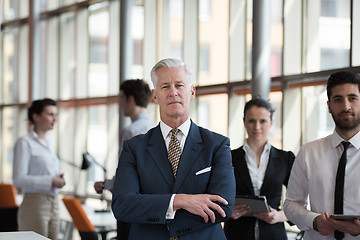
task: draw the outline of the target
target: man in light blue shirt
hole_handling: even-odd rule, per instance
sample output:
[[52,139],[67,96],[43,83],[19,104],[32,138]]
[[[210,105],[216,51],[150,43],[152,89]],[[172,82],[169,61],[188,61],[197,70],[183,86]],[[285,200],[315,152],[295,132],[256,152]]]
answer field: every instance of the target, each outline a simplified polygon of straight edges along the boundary
[[[154,122],[150,119],[146,111],[147,106],[152,96],[150,89],[147,83],[142,80],[138,79],[128,80],[124,82],[120,85],[120,108],[123,112],[125,116],[127,116],[131,118],[132,123],[121,131],[120,135],[119,148],[119,157],[121,153],[123,148],[123,142],[130,139],[135,136],[140,134],[144,134],[151,128],[155,126]],[[112,191],[115,177],[111,179],[106,179],[103,181],[95,182],[94,187],[97,193],[101,194],[105,188],[106,189]],[[118,222],[118,235],[117,239],[127,239],[129,229],[129,225],[125,223]]]

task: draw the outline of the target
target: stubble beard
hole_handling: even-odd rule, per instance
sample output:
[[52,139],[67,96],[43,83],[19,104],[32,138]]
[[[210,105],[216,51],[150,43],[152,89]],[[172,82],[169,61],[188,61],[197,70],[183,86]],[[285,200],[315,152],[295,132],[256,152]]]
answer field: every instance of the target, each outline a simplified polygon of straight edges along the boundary
[[[354,113],[351,114],[354,116],[354,120],[352,121],[349,119],[342,119],[339,115],[339,117],[333,115],[335,114],[331,113],[333,119],[337,128],[342,131],[351,131],[359,127],[360,123],[360,117]],[[344,113],[340,113],[340,115],[342,114]]]

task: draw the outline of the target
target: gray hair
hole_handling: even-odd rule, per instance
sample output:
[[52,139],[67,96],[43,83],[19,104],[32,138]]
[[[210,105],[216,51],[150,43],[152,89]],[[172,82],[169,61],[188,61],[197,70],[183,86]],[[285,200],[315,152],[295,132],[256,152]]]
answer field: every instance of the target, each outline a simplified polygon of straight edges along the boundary
[[157,82],[158,81],[156,73],[157,71],[158,70],[162,68],[169,68],[184,67],[185,72],[186,76],[186,79],[190,86],[191,84],[192,86],[192,75],[191,71],[187,65],[183,62],[180,60],[173,58],[166,58],[168,59],[163,59],[159,61],[159,62],[155,64],[151,71],[151,80],[153,84],[154,88],[156,88]]

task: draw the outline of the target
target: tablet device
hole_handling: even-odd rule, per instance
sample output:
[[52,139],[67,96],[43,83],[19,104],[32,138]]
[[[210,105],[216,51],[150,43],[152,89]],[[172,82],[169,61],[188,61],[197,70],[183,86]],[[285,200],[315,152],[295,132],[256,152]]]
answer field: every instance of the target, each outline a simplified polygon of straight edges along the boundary
[[360,215],[348,215],[336,214],[332,214],[330,217],[334,219],[339,220],[351,221],[357,218],[358,219],[360,219]]
[[251,209],[251,211],[243,216],[251,216],[256,213],[263,212],[269,212],[266,196],[257,196],[237,195],[235,199],[235,204],[237,205],[244,204],[250,207]]

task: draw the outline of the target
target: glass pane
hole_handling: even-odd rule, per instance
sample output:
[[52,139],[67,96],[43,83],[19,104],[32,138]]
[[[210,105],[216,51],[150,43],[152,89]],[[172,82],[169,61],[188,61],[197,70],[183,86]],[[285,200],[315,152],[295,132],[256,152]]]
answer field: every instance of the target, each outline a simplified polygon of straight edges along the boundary
[[[21,18],[25,18],[29,16],[29,2],[31,1],[21,1],[21,4],[20,4],[19,5],[20,10],[19,17]],[[20,2],[19,0],[19,4]]]
[[[3,137],[0,137],[0,181],[3,182],[4,182],[3,173],[3,168],[4,170],[3,164],[4,166],[3,161],[3,145],[4,139],[1,138]],[[2,120],[2,115],[3,111],[0,111],[0,126],[2,126],[3,119]],[[1,135],[0,136],[5,136],[4,135],[2,129],[2,127],[0,129],[0,133]]]
[[[109,79],[109,94],[110,96],[119,94],[120,76],[120,43],[119,45],[120,39],[120,31],[119,24],[111,24],[109,32],[109,47],[108,45],[109,53],[108,59]],[[109,23],[120,23],[120,1],[109,1]]]
[[228,81],[228,59],[229,55],[228,52],[229,20],[229,0],[201,0],[199,7],[199,32],[199,85],[207,85],[217,83],[224,83]]
[[59,7],[59,1],[61,0],[50,0],[52,1],[47,0],[43,0],[43,3],[41,9],[47,10],[48,11],[53,10]]
[[75,70],[76,65],[75,58],[75,45],[74,47],[75,39],[75,16],[73,12],[65,13],[65,14],[61,15],[60,20],[60,87],[59,91],[61,99],[69,99],[74,97],[74,92]]
[[334,123],[330,114],[328,113],[327,100],[326,86],[316,86],[314,87],[305,87],[302,89],[303,93],[303,103],[305,107],[305,116],[304,114],[305,122],[305,130],[303,138],[303,144],[326,136],[332,133],[334,129]]
[[[134,56],[132,68],[131,75],[134,78],[143,78],[144,73],[143,72],[143,51],[144,29],[144,7],[139,5],[135,5],[137,6],[133,6],[132,15],[132,30],[131,28],[132,33],[134,52]],[[178,31],[183,31],[179,29],[178,29]]]
[[352,28],[353,33],[352,34],[352,66],[360,66],[360,44],[358,44],[360,41],[360,14],[358,14],[360,11],[360,1],[353,1],[353,7],[352,11],[353,15]]
[[[70,163],[74,163],[73,156],[74,150],[74,133],[75,129],[74,124],[74,114],[75,110],[67,108],[65,109],[58,109],[58,120],[59,138],[57,148],[58,146],[58,156],[61,161],[61,167],[60,171],[64,173],[64,176],[66,180],[66,184],[62,190],[69,191],[73,192],[75,188],[75,184],[80,180],[76,178],[80,175],[79,174],[80,169],[73,167]],[[53,131],[50,131],[49,134],[53,134]]]
[[183,59],[183,28],[184,10],[183,12],[184,6],[184,0],[170,0],[170,13],[169,11],[170,16],[169,29],[170,29],[169,33],[170,45],[170,56],[175,58],[182,59]]
[[[29,87],[28,72],[28,60],[29,62],[28,55],[29,50],[28,47],[28,27],[29,26],[25,25],[20,28],[18,43],[19,41],[19,49],[18,49],[20,57],[19,60],[17,72],[18,72],[18,88],[16,89],[18,92],[18,101],[20,101],[20,103],[26,103],[28,100],[28,91]],[[15,91],[14,94],[16,93]]]
[[4,108],[2,118],[3,116],[2,123],[3,134],[2,136],[3,141],[2,152],[3,166],[2,179],[6,182],[10,182],[12,181],[12,177],[13,155],[13,148],[17,138],[16,137],[16,109],[14,108]]
[[2,4],[4,5],[2,6],[3,12],[3,21],[7,21],[14,20],[16,17],[17,19],[17,0],[3,0]]
[[292,151],[295,155],[299,150],[301,145],[302,135],[303,130],[302,129],[302,101],[301,96],[302,92],[300,88],[288,88],[283,91],[282,116],[282,146],[284,150]]
[[271,92],[269,95],[269,100],[275,110],[274,114],[273,115],[273,124],[270,131],[270,141],[272,145],[276,147],[281,149],[282,147],[282,96],[282,92]]
[[349,67],[350,61],[350,0],[322,0],[321,5],[321,16],[319,20],[320,29],[319,29],[321,53],[321,70],[333,69],[336,68]]
[[247,66],[246,73],[246,77],[247,79],[251,79],[252,77],[252,46],[253,42],[252,39],[252,35],[253,29],[252,31],[253,19],[253,0],[247,0],[247,25],[246,23],[247,28],[246,37],[247,57],[246,66]]
[[307,70],[308,72],[338,68],[349,67],[350,63],[350,4],[350,0],[315,0],[309,2],[308,9],[307,42],[307,54],[306,58]]
[[76,2],[76,0],[61,0],[61,4],[62,6],[69,5]]
[[24,110],[19,111],[19,109],[14,107],[5,107],[2,112],[2,144],[1,148],[2,150],[2,154],[1,159],[3,159],[2,180],[6,182],[12,182],[13,156],[13,151],[16,140],[21,136],[23,136],[26,134],[27,130],[26,111]]
[[98,165],[104,166],[105,160],[107,158],[108,148],[108,124],[107,119],[108,115],[106,106],[93,106],[89,108],[89,122],[87,140],[87,151],[92,155],[99,165],[92,161],[90,168],[88,170],[88,176],[87,189],[88,193],[95,193],[93,186],[94,181],[98,181],[103,179],[106,177],[103,169]]
[[108,157],[106,160],[106,166],[108,170],[107,175],[108,178],[112,178],[112,176],[115,176],[116,169],[118,165],[119,139],[119,105],[117,104],[113,104],[109,106],[108,130],[109,132],[108,140],[109,139]]
[[108,63],[108,47],[109,25],[109,14],[107,9],[102,9],[91,13],[89,17],[89,36],[90,40],[89,61],[89,89],[88,89],[90,97],[99,96],[104,96],[108,95],[109,82]]
[[302,45],[303,41],[302,36],[302,1],[284,1],[284,36],[284,40],[283,70],[283,74],[286,75],[298,74],[301,72],[302,56]]
[[75,95],[76,98],[86,98],[88,95],[88,82],[89,60],[89,32],[87,28],[83,26],[87,26],[89,16],[89,12],[86,8],[78,11],[76,19],[77,23],[76,24],[76,60],[77,64],[76,69]]
[[283,0],[272,0],[271,5],[271,60],[270,73],[271,77],[273,77],[280,76],[282,72],[282,59],[283,37],[283,26],[282,22],[283,10]]
[[183,34],[184,28],[183,30],[184,8],[184,0],[170,0],[162,2],[161,17],[161,21],[160,30],[162,39],[160,39],[161,45],[161,53],[160,58],[167,58],[171,57],[174,58],[183,59]]
[[216,94],[218,95],[201,96],[198,98],[197,113],[198,119],[197,123],[201,126],[209,129],[213,131],[221,134],[227,137],[228,121],[228,94]]
[[229,120],[228,125],[229,123],[228,136],[231,141],[231,149],[235,149],[238,148],[243,145],[244,140],[246,133],[243,122],[243,112],[244,106],[247,100],[245,95],[237,95],[236,93],[232,93],[230,97],[229,102]]
[[[81,166],[82,164],[82,154],[87,151],[86,150],[86,146],[88,125],[88,108],[86,107],[81,107],[76,109],[76,117],[75,138],[74,143],[75,141],[74,152],[74,162],[77,166]],[[80,170],[80,174],[77,180],[75,188],[75,192],[80,195],[84,195],[87,194],[87,170]]]
[[230,0],[230,12],[229,49],[229,82],[237,81],[241,81],[245,79],[245,75],[246,65],[245,63],[246,59],[246,48],[244,42],[246,38],[246,0]]
[[58,50],[60,46],[59,43],[59,18],[51,18],[46,21],[47,25],[46,44],[44,50],[46,55],[45,60],[43,71],[45,71],[45,76],[44,82],[46,82],[45,87],[45,92],[46,96],[50,96],[56,99],[58,98],[59,90],[59,64],[60,58],[59,54],[62,55]]
[[2,90],[3,98],[3,103],[14,103],[16,99],[16,95],[15,95],[17,87],[16,84],[16,77],[17,68],[16,70],[17,62],[17,49],[16,43],[17,33],[16,29],[11,31],[4,33],[3,38],[3,76]]

